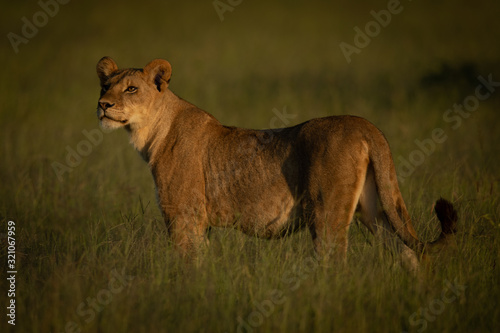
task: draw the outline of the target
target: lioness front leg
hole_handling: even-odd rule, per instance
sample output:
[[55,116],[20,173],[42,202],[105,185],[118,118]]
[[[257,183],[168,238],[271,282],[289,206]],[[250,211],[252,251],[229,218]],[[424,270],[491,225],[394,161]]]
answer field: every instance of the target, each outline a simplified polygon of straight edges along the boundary
[[181,216],[170,222],[166,222],[170,238],[173,243],[175,251],[179,253],[184,259],[195,259],[200,250],[201,250],[208,245],[207,231],[208,227],[207,223],[203,219],[192,217],[185,217]]

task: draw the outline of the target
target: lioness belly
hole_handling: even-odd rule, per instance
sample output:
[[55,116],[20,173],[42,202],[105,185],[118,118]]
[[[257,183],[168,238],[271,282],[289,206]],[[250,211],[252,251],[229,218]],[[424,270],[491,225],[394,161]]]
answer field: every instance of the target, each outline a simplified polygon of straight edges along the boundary
[[227,197],[219,196],[217,200],[208,205],[207,210],[209,214],[210,223],[212,226],[227,227],[233,227],[238,229],[249,235],[267,238],[281,237],[289,231],[293,231],[299,227],[300,219],[300,206],[296,199],[286,187],[278,186],[266,187],[249,195],[249,193],[233,194]]
[[273,202],[273,200],[262,200],[253,208],[248,207],[236,221],[235,227],[250,235],[253,235],[264,238],[272,238],[279,237],[297,228],[297,223],[299,223],[298,209],[295,201],[291,196],[287,196]]

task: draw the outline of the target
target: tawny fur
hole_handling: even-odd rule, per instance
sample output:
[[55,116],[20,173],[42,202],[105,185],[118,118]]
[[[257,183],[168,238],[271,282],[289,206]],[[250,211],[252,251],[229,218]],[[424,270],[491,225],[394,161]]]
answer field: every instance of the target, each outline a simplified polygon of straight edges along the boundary
[[[224,126],[211,115],[178,97],[168,89],[171,75],[171,66],[166,60],[154,60],[142,69],[119,69],[111,58],[105,57],[98,62],[97,71],[102,87],[97,113],[102,126],[106,128],[124,127],[130,134],[131,142],[150,166],[156,186],[159,204],[170,235],[177,248],[185,254],[195,250],[206,241],[206,230],[210,227],[234,227],[248,234],[268,238],[280,237],[303,227],[310,229],[317,252],[325,256],[335,246],[336,257],[345,258],[348,230],[356,210],[360,212],[362,222],[374,233],[381,234],[388,239],[395,234],[404,244],[399,244],[401,253],[414,265],[425,244],[418,239],[399,189],[389,146],[382,132],[365,119],[353,116],[335,116],[311,120],[296,126],[278,130],[254,130]],[[436,212],[443,225],[441,240],[455,231],[456,213],[450,203],[442,199],[436,206]],[[380,213],[377,204],[379,199],[381,209]]]

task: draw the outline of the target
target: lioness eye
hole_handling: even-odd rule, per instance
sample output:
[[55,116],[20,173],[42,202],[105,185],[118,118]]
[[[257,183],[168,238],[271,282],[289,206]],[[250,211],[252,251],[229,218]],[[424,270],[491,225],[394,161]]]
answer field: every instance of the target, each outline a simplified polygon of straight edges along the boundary
[[132,93],[136,92],[138,88],[133,86],[129,86],[125,91],[131,93]]

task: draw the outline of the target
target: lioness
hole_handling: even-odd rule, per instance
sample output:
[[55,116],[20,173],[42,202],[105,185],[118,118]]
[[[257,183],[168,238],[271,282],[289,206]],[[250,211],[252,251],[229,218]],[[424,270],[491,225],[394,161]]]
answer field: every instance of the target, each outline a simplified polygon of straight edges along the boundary
[[[209,227],[234,227],[248,234],[266,238],[280,237],[303,227],[309,227],[317,253],[325,256],[335,245],[334,254],[345,259],[348,230],[356,210],[360,211],[360,219],[372,233],[381,234],[387,241],[399,237],[399,250],[411,265],[415,265],[425,246],[417,237],[398,186],[395,169],[388,143],[381,131],[365,119],[353,116],[336,116],[314,119],[295,126],[278,130],[255,130],[224,126],[210,114],[180,98],[170,91],[171,65],[165,60],[154,60],[141,69],[119,69],[111,58],[105,56],[97,63],[97,73],[100,80],[101,90],[97,113],[101,126],[108,129],[124,127],[130,135],[131,142],[149,165],[156,185],[158,200],[169,233],[176,248],[186,255],[206,241],[206,232]],[[436,204],[436,212],[442,224],[441,236],[434,244],[441,244],[454,233],[457,218],[452,204],[441,198]],[[378,199],[381,207],[379,216]]]

